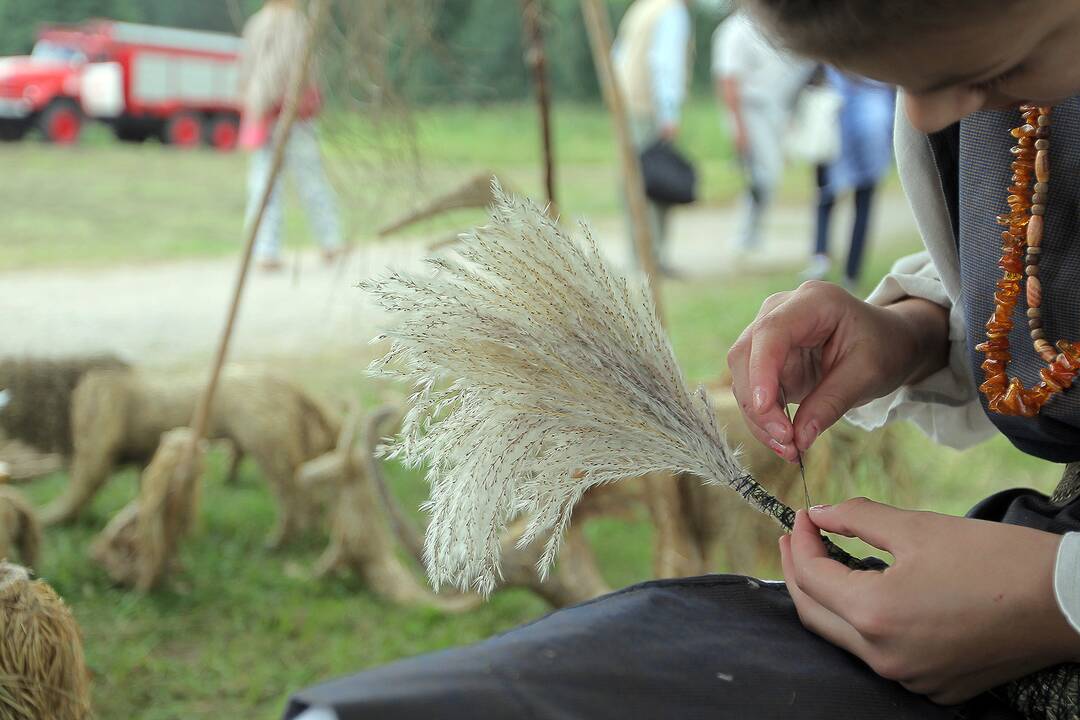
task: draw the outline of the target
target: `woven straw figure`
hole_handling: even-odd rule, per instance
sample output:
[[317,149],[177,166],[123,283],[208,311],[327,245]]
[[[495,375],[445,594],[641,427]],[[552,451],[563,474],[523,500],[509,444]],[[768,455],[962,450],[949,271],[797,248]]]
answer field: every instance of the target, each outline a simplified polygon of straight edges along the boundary
[[33,567],[38,563],[41,544],[41,528],[33,508],[17,489],[0,485],[0,559],[18,559],[24,566]]
[[[41,517],[46,525],[71,521],[82,512],[113,473],[121,459],[148,462],[157,449],[162,433],[190,422],[204,379],[200,376],[185,376],[124,369],[91,371],[82,379],[72,396],[71,407],[74,454],[71,466],[71,481],[63,494],[44,509]],[[232,367],[225,370],[211,413],[208,437],[229,439],[240,453],[251,456],[267,480],[278,502],[278,519],[267,544],[278,548],[298,531],[313,524],[320,513],[316,502],[295,487],[295,473],[302,463],[332,449],[341,420],[292,383],[264,372]]]
[[[190,448],[193,438],[191,429],[179,427],[164,434],[153,459],[141,476],[139,496],[119,511],[91,546],[91,556],[104,567],[114,582],[134,587],[143,592],[150,590],[162,580],[175,559],[180,541],[190,530],[196,516],[199,481],[202,473],[206,443],[201,443],[192,455]],[[191,468],[183,467],[190,460]]]
[[25,568],[4,562],[0,566],[0,720],[84,720],[91,717],[89,682],[79,629],[70,610],[49,585],[41,580],[31,580]]

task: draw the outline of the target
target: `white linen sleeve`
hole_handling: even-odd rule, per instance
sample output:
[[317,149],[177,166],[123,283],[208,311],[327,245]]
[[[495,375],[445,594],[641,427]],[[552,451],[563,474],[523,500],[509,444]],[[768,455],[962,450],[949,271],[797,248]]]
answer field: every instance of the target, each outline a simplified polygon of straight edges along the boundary
[[1080,532],[1066,533],[1059,546],[1054,573],[1054,590],[1056,599],[1060,609],[1074,630],[1080,634]]
[[972,446],[992,436],[997,431],[983,413],[969,359],[963,307],[952,303],[927,251],[900,259],[866,301],[883,307],[909,297],[925,299],[949,309],[949,358],[947,366],[918,383],[905,386],[886,396],[849,411],[845,418],[857,426],[871,430],[896,420],[910,420],[936,442],[960,449]]

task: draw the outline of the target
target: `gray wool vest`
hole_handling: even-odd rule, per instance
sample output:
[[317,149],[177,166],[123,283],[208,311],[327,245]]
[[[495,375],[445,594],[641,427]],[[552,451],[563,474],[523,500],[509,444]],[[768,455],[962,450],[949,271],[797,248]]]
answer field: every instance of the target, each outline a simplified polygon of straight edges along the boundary
[[[981,111],[930,138],[957,240],[971,361],[977,381],[982,383],[981,356],[973,347],[985,337],[985,323],[994,310],[995,282],[1000,278],[1001,228],[995,221],[996,216],[1007,211],[1006,191],[1011,175],[1010,149],[1015,142],[1008,131],[1019,124],[1019,111]],[[1080,248],[1076,244],[1080,237],[1080,96],[1054,108],[1050,151],[1051,179],[1039,278],[1043,285],[1043,319],[1047,340],[1080,341]],[[1080,381],[1073,388],[1053,398],[1034,419],[989,414],[984,397],[982,406],[995,426],[1020,450],[1056,463],[1080,461]],[[1039,370],[1046,365],[1033,350],[1027,323],[1025,302],[1021,297],[1014,314],[1014,328],[1009,338],[1012,352],[1009,375],[1020,377],[1027,388],[1040,381]]]

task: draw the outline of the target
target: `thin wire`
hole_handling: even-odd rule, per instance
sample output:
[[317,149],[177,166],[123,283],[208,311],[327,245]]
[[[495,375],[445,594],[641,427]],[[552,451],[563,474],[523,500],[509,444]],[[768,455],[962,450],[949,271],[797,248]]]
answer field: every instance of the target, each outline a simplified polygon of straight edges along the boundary
[[[811,506],[811,502],[808,490],[804,461],[801,453],[796,444],[795,448],[804,492],[804,498],[805,504],[807,511]],[[782,384],[779,389],[780,401],[787,417],[793,428],[793,443],[794,441],[794,427],[789,407]]]

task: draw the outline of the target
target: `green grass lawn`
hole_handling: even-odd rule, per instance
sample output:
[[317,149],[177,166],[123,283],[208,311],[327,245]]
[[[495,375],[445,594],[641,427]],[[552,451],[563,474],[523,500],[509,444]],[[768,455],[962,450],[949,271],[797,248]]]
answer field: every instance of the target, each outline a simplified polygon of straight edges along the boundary
[[[470,614],[449,617],[431,609],[394,607],[378,599],[352,577],[312,580],[311,569],[326,540],[319,531],[281,552],[266,551],[262,544],[275,516],[272,498],[254,466],[246,462],[238,486],[223,484],[223,459],[215,454],[206,480],[198,529],[182,549],[182,569],[160,590],[145,597],[114,587],[87,557],[88,542],[136,491],[137,475],[130,469],[119,473],[76,526],[48,530],[39,571],[71,603],[84,631],[98,717],[105,719],[276,718],[290,692],[309,683],[414,654],[480,639],[545,613],[543,603],[522,590],[499,593],[486,605]],[[49,148],[35,143],[1,147],[0,197],[4,197],[5,217],[0,229],[0,270],[63,265],[87,266],[158,261],[235,253],[243,209],[244,157],[117,145],[97,132],[76,149]],[[413,149],[423,158],[422,176],[431,187],[485,168],[499,171],[530,193],[539,187],[535,124],[528,106],[416,113],[416,138],[406,143],[399,133],[341,118],[327,124],[326,151],[358,240],[410,201]],[[720,375],[727,349],[768,294],[795,286],[793,273],[668,284],[664,291],[671,336],[681,363],[690,379],[701,382]],[[962,454],[931,445],[912,429],[900,431],[916,484],[902,496],[912,506],[960,514],[987,493],[1017,484],[1049,489],[1060,469],[1022,456],[1001,439]],[[556,120],[564,212],[601,217],[619,212],[614,155],[605,118],[596,108],[560,107]],[[317,356],[277,358],[272,364],[318,394],[334,400],[355,393],[372,405],[385,390],[362,377],[365,358],[329,352]],[[712,103],[697,100],[687,112],[684,141],[702,163],[706,202],[727,203],[736,193],[737,181]],[[610,584],[620,586],[649,577],[650,530],[646,522],[605,520],[587,528]],[[873,497],[895,497],[891,479],[869,461],[845,484]],[[425,496],[421,476],[390,466],[395,489],[412,508]],[[868,278],[881,275],[894,257],[918,244],[914,238],[904,247],[872,248]],[[25,487],[36,504],[59,493],[67,478],[60,474]],[[809,194],[795,175],[784,194],[795,199]],[[303,220],[291,211],[290,224]]]
[[[142,145],[117,143],[103,127],[90,127],[78,148],[52,147],[36,141],[0,145],[0,194],[5,208],[0,233],[0,270],[50,266],[94,266],[226,255],[239,252],[245,206],[247,159],[244,153],[180,152],[151,141]],[[530,104],[476,108],[454,107],[415,111],[408,123],[370,122],[359,116],[338,115],[325,118],[323,137],[328,173],[340,196],[347,233],[354,243],[370,242],[379,227],[480,172],[495,172],[514,189],[542,198],[538,121]],[[622,212],[610,119],[598,105],[558,105],[554,120],[559,204],[565,217],[604,217]],[[709,99],[696,99],[687,106],[681,143],[699,165],[703,202],[717,204],[732,202],[741,184],[718,110]],[[452,232],[483,219],[483,211],[458,213],[416,228],[414,232]],[[306,222],[296,202],[288,202],[286,215],[288,244],[294,248],[309,243]],[[806,173],[792,173],[784,192],[787,197],[807,197],[810,190]]]

